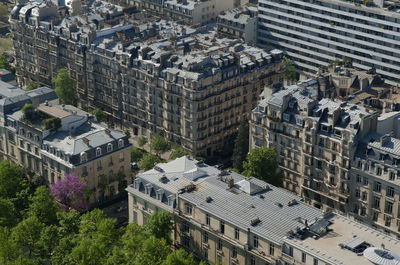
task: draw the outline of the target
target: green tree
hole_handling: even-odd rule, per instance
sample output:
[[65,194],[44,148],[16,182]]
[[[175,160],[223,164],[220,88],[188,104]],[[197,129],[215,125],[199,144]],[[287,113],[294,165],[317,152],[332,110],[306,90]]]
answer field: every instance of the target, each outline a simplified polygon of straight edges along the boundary
[[8,21],[8,14],[7,5],[4,3],[0,3],[0,21],[5,22],[7,23]]
[[169,212],[165,211],[158,211],[160,212],[156,212],[149,216],[145,225],[145,227],[146,231],[157,238],[161,239],[165,239],[168,244],[172,243],[171,242],[171,233],[173,226],[172,220],[172,216]]
[[99,185],[101,193],[103,193],[103,194],[108,190],[110,182],[109,181],[109,177],[107,175],[103,174],[102,173],[99,177]]
[[155,151],[157,155],[164,153],[170,150],[170,145],[167,139],[164,138],[158,135],[155,136],[155,137],[151,139],[150,146],[151,150]]
[[147,142],[147,138],[143,136],[141,136],[140,138],[139,136],[138,143],[139,147],[143,147]]
[[138,164],[140,168],[141,169],[145,170],[149,170],[153,168],[155,163],[159,161],[159,158],[156,156],[149,153],[145,153],[147,154],[144,154],[142,159],[140,160]]
[[5,227],[11,227],[15,225],[17,221],[16,211],[14,205],[10,199],[2,198],[0,196],[0,227],[4,226]]
[[54,85],[56,94],[60,98],[60,102],[64,104],[67,104],[74,105],[77,99],[76,92],[76,90],[74,86],[74,81],[70,76],[67,69],[63,68],[58,71],[57,75],[52,81]]
[[161,264],[164,265],[196,265],[197,263],[194,258],[192,254],[188,254],[184,249],[180,249],[171,253],[167,256],[165,261]]
[[143,157],[144,155],[144,151],[141,151],[143,150],[136,148],[138,147],[132,147],[131,150],[131,162],[136,162],[140,161]]
[[285,78],[290,81],[297,81],[297,75],[295,66],[293,62],[289,58],[285,57],[284,56],[285,62]]
[[131,136],[131,134],[129,130],[130,129],[126,129],[124,132],[127,137],[130,138]]
[[26,87],[26,91],[29,91],[39,88],[39,85],[38,84],[33,82],[29,82],[27,86]]
[[169,159],[172,160],[173,160],[180,157],[187,155],[188,155],[190,154],[181,147],[177,147],[179,148],[173,150],[170,155]]
[[244,162],[243,166],[244,170],[244,174],[249,177],[254,177],[265,181],[273,185],[277,186],[281,186],[283,179],[282,175],[279,171],[279,168],[277,160],[277,153],[275,149],[265,148],[256,148],[251,151],[247,156],[247,161]]
[[31,197],[28,212],[27,211],[28,216],[36,216],[42,222],[47,225],[56,224],[58,220],[57,219],[58,206],[54,200],[54,197],[50,194],[50,190],[45,186],[41,186],[36,189],[34,196]]
[[98,108],[97,108],[92,111],[91,112],[92,115],[94,115],[99,123],[105,121],[107,118],[107,114],[105,112]]
[[22,113],[24,114],[24,118],[28,120],[32,120],[34,118],[35,114],[35,109],[33,105],[31,104],[25,104],[21,109]]
[[14,264],[14,262],[18,256],[22,254],[22,251],[12,239],[10,230],[6,227],[1,227],[0,225],[0,264],[8,265],[9,264]]
[[164,239],[159,239],[153,236],[151,236],[145,240],[142,245],[141,250],[137,253],[134,264],[139,265],[157,265],[161,264],[166,258],[171,251],[170,247]]
[[14,75],[15,73],[15,68],[11,66],[8,60],[8,56],[5,54],[4,54],[0,56],[0,69],[5,69],[13,73]]
[[44,229],[45,225],[39,221],[39,220],[36,216],[32,216],[20,222],[17,226],[12,229],[11,237],[20,249],[24,248],[28,249],[29,255],[30,257],[34,257],[38,256],[38,242],[40,238],[42,230]]
[[249,150],[249,131],[248,122],[244,120],[240,123],[240,124],[237,135],[235,141],[233,153],[232,158],[233,167],[237,169],[238,169],[240,173],[243,169],[243,161],[245,161],[247,154]]

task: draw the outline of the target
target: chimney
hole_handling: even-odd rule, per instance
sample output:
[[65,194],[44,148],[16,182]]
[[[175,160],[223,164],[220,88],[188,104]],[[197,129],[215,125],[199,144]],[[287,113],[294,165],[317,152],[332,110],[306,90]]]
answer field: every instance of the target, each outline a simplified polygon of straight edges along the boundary
[[386,135],[381,136],[380,141],[381,146],[383,146],[388,143],[390,142],[390,138],[391,138],[389,134],[384,134]]
[[111,132],[110,129],[106,128],[105,130],[106,134],[110,136]]
[[82,139],[84,143],[88,146],[89,146],[89,139],[88,139],[85,137],[82,138]]

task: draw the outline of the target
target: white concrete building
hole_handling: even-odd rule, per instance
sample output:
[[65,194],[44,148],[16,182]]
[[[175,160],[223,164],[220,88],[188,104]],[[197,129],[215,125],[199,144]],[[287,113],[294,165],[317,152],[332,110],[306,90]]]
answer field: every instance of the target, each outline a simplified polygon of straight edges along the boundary
[[306,73],[314,73],[322,66],[328,66],[332,61],[350,59],[355,67],[366,70],[375,67],[377,72],[391,85],[396,85],[400,83],[400,15],[397,1],[385,1],[378,3],[358,0],[354,1],[326,0],[259,0],[258,40],[260,45],[271,45],[284,50],[293,59],[300,70]]

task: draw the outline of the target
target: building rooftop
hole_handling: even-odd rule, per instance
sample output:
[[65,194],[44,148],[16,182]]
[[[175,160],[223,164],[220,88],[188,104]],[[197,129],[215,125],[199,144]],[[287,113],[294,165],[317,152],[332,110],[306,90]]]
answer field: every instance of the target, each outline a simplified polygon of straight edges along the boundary
[[[375,247],[382,248],[382,247],[395,253],[400,254],[400,241],[375,230],[365,225],[358,223],[340,215],[331,213],[324,217],[328,224],[328,231],[319,236],[312,236],[302,235],[303,239],[297,234],[284,239],[286,243],[317,257],[328,264],[342,265],[357,264],[361,264],[365,265],[372,264],[367,258],[362,255],[363,251],[369,247]],[[399,264],[397,263],[381,263],[384,264]]]
[[[153,169],[138,175],[136,181],[140,181],[145,185],[150,183],[155,190],[162,189],[183,199],[214,216],[241,229],[250,231],[277,244],[281,244],[287,233],[303,227],[306,219],[310,223],[323,215],[322,211],[304,203],[301,198],[283,189],[275,187],[255,178],[247,178],[239,174],[229,171],[223,172],[213,167],[200,163],[196,160],[185,156],[165,164],[159,164]],[[195,188],[186,192],[185,187],[193,184]],[[133,184],[127,189],[134,189]]]

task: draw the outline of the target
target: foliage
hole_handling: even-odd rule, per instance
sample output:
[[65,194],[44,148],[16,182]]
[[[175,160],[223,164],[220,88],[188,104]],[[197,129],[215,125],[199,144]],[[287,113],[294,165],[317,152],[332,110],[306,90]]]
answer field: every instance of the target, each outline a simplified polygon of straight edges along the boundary
[[56,131],[57,130],[61,127],[61,119],[59,118],[47,118],[49,119],[45,119],[43,122],[46,130]]
[[170,150],[170,145],[167,139],[164,138],[158,135],[155,136],[155,137],[151,139],[150,146],[151,150],[155,151],[157,155],[164,153]]
[[74,86],[74,81],[70,76],[67,69],[63,68],[58,71],[57,75],[52,81],[54,85],[56,94],[59,98],[61,103],[65,104],[74,105],[77,99],[76,92],[76,90]]
[[170,237],[173,226],[172,221],[172,215],[168,212],[164,211],[160,211],[155,213],[148,218],[146,223],[145,226],[146,231],[155,236],[156,238],[161,239],[165,239],[167,243],[171,244],[171,237]]
[[96,118],[99,123],[105,121],[107,118],[107,114],[105,112],[98,108],[97,108],[92,111],[91,110],[91,114],[93,114]]
[[108,189],[110,183],[109,178],[107,175],[103,174],[102,173],[99,177],[99,187],[102,193],[105,193]]
[[0,210],[1,208],[0,215],[0,227],[5,226],[10,227],[14,225],[17,220],[16,213],[16,211],[14,205],[10,199],[2,198],[0,196]]
[[38,84],[33,82],[29,82],[27,86],[26,87],[26,91],[29,91],[39,88],[39,85]]
[[57,217],[58,207],[55,201],[48,188],[44,186],[39,186],[36,190],[34,194],[30,199],[30,205],[27,214],[29,216],[34,216],[41,220],[44,224],[49,225],[57,223]]
[[21,110],[24,115],[25,119],[29,120],[33,120],[35,116],[35,109],[33,105],[31,104],[25,104],[22,108]]
[[139,147],[143,147],[147,142],[147,138],[143,136],[141,136],[140,138],[139,136],[138,143]]
[[147,154],[144,154],[142,159],[140,160],[138,164],[140,168],[141,169],[145,170],[149,170],[153,168],[155,163],[159,161],[159,158],[156,156],[149,153],[145,153]]
[[256,148],[251,151],[247,156],[247,161],[243,162],[244,174],[249,177],[255,177],[276,186],[281,186],[283,178],[281,173],[279,172],[279,168],[277,160],[277,153],[275,149],[265,148]]
[[140,161],[143,157],[145,153],[146,152],[136,147],[132,147],[131,150],[131,162],[136,162]]
[[4,3],[0,3],[0,21],[7,23],[8,21],[8,14],[7,5]]
[[169,159],[172,160],[173,160],[180,157],[187,155],[188,155],[190,154],[181,147],[177,147],[179,148],[173,150],[170,155]]
[[52,185],[51,190],[51,194],[54,196],[55,200],[68,207],[78,211],[86,211],[89,207],[89,203],[85,196],[85,189],[87,185],[81,179],[76,176],[72,174],[67,174],[63,179]]
[[126,129],[124,132],[127,137],[130,138],[131,136],[131,134],[129,130],[130,129]]
[[20,249],[27,248],[30,256],[36,256],[38,249],[38,242],[40,238],[41,233],[45,226],[36,216],[31,216],[17,224],[18,225],[12,229],[11,237],[12,239]]
[[178,250],[170,253],[162,264],[163,265],[195,265],[197,264],[192,254],[188,254],[184,249],[180,249]]
[[15,71],[15,68],[11,66],[8,60],[8,56],[5,54],[4,54],[0,56],[0,69],[5,69],[13,73],[14,75]]
[[297,81],[297,75],[295,66],[290,58],[284,57],[285,61],[285,78],[290,81]]
[[243,120],[240,124],[238,132],[235,141],[233,153],[232,158],[233,167],[237,169],[240,173],[243,169],[243,161],[245,161],[247,154],[249,150],[249,128],[247,120]]

